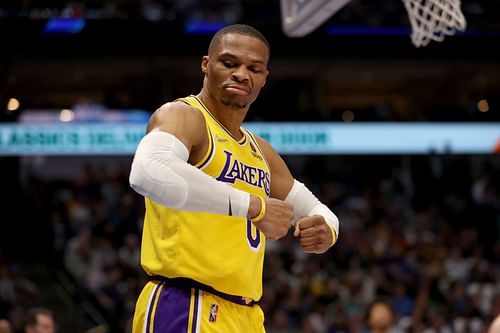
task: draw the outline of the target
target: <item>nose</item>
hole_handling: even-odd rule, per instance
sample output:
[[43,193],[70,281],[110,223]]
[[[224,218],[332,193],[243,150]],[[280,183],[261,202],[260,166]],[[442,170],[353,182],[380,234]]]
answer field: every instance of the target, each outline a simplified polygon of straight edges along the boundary
[[237,82],[243,82],[248,80],[249,79],[249,75],[248,70],[245,65],[242,64],[236,68],[235,69],[232,74],[232,79]]

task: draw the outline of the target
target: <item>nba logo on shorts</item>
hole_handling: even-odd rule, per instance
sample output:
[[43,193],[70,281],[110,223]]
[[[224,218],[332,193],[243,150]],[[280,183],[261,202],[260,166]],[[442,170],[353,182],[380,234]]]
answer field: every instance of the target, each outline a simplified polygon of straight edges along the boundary
[[209,321],[211,322],[215,322],[217,318],[218,312],[218,305],[216,304],[212,304],[210,310],[210,314]]

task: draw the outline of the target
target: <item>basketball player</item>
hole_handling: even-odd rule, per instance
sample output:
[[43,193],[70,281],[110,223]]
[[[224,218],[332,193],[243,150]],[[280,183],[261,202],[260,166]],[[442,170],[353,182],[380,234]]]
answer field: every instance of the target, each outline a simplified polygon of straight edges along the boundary
[[133,332],[160,332],[167,333],[194,332],[245,333],[264,332],[264,320],[262,310],[256,303],[262,295],[262,272],[266,239],[278,240],[287,234],[292,222],[296,221],[294,233],[306,253],[323,253],[336,242],[338,231],[338,218],[303,185],[293,178],[284,162],[274,149],[261,138],[240,127],[251,105],[256,99],[268,76],[269,44],[263,35],[252,27],[244,25],[232,25],[219,30],[212,39],[207,56],[202,57],[201,66],[204,77],[202,92],[163,105],[151,116],[145,136],[139,144],[131,167],[130,186],[145,197],[146,206],[141,255],[141,265],[150,277],[137,302],[133,323]]

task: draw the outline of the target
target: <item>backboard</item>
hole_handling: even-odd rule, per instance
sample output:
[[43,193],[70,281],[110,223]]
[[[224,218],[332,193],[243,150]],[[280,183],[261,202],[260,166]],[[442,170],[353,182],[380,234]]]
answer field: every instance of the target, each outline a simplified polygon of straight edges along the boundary
[[286,35],[292,37],[301,37],[308,34],[314,30],[351,0],[280,0],[282,23],[283,30]]

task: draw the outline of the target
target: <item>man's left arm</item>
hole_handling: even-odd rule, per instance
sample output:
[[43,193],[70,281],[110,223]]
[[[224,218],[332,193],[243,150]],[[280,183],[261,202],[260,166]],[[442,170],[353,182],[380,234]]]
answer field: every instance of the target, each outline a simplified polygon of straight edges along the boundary
[[325,205],[303,184],[294,178],[282,158],[274,149],[271,145],[261,138],[257,137],[258,143],[263,152],[271,170],[271,196],[289,203],[293,205],[295,227],[294,236],[300,237],[300,242],[304,251],[308,253],[324,253],[337,241],[339,228],[339,221],[335,214]]

